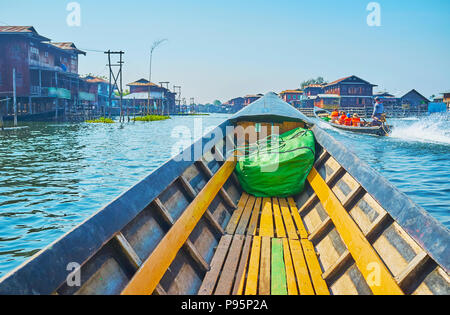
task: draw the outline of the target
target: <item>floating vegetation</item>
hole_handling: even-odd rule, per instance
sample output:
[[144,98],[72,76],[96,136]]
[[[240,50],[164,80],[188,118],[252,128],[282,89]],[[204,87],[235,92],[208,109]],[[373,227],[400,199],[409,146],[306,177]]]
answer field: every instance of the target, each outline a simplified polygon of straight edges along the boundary
[[137,117],[132,120],[135,121],[141,121],[146,122],[157,121],[161,121],[169,119],[171,119],[172,118],[168,116],[152,115],[146,115],[148,116]]
[[99,123],[107,124],[111,124],[115,123],[115,121],[109,118],[101,117],[98,119],[94,120],[90,120],[86,121],[86,123],[101,124]]
[[176,115],[183,116],[210,116],[210,114],[208,113],[179,113]]

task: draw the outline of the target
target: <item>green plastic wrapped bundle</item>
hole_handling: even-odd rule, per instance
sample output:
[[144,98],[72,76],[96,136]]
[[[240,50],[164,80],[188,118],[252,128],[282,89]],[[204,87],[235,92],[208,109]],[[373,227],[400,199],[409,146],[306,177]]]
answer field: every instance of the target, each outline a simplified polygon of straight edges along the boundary
[[252,147],[245,148],[243,155],[239,157],[236,172],[242,187],[248,193],[257,197],[288,197],[296,195],[300,193],[304,190],[306,179],[313,167],[315,159],[315,140],[312,131],[299,128],[279,136],[279,139],[272,137],[258,143]]

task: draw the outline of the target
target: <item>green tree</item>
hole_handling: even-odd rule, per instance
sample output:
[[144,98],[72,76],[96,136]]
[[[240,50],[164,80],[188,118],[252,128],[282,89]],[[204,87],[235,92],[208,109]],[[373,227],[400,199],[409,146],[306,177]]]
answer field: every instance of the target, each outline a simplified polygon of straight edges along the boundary
[[[124,91],[122,96],[126,96],[130,94],[131,94],[129,90],[126,90]],[[120,95],[119,91],[115,90],[114,93],[115,95],[119,97]]]
[[323,85],[321,84],[326,84],[328,83],[323,77],[319,76],[320,77],[310,79],[302,82],[301,84],[301,88],[304,89],[306,86],[314,84],[318,84]]
[[216,106],[221,106],[222,105],[221,101],[217,100],[216,100],[212,103]]

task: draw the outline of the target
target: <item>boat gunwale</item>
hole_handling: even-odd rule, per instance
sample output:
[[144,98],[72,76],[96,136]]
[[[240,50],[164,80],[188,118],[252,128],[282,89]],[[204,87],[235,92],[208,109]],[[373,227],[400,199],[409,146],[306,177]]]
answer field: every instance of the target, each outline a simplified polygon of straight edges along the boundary
[[[29,259],[5,275],[0,280],[0,295],[25,294],[35,295],[39,294],[48,295],[54,293],[65,281],[69,272],[66,268],[70,262],[80,262],[81,266],[87,262],[120,231],[122,230],[145,209],[165,190],[174,182],[190,167],[203,157],[204,153],[210,151],[218,143],[225,139],[218,139],[214,136],[220,131],[226,137],[227,127],[233,125],[227,120],[221,124],[149,174],[115,199]],[[184,161],[182,157],[189,150],[192,158],[188,161]],[[197,152],[200,145],[202,149],[199,157]],[[32,287],[29,279],[34,279]]]
[[418,205],[391,183],[384,177],[342,144],[317,125],[312,127],[316,140],[365,190],[370,195],[377,201],[406,232],[442,269],[448,274],[450,273],[450,255],[448,255],[448,247],[450,243],[450,232],[447,228],[424,209]]

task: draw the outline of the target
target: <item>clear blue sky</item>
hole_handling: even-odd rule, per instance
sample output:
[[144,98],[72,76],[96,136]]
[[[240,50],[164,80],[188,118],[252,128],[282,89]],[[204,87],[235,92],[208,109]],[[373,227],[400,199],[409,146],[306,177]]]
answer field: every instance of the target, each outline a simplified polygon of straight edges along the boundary
[[[382,27],[369,27],[366,22],[368,0],[280,0],[276,1],[254,0],[178,0],[145,0],[116,1],[112,0],[80,0],[82,27],[69,27],[66,23],[68,0],[0,1],[0,23],[12,25],[33,25],[39,33],[56,41],[73,41],[79,48],[94,50],[121,49],[126,51],[124,79],[127,83],[148,76],[150,46],[154,40],[165,38],[170,39],[154,53],[153,82],[166,81],[183,86],[183,97],[195,97],[198,102],[210,102],[216,99],[224,101],[236,96],[297,88],[303,80],[321,75],[330,81],[352,74],[357,75],[394,93],[415,88],[428,97],[450,88],[450,0],[380,0]],[[107,75],[106,60],[104,54],[88,51],[88,55],[80,58],[80,74],[90,73]]]

